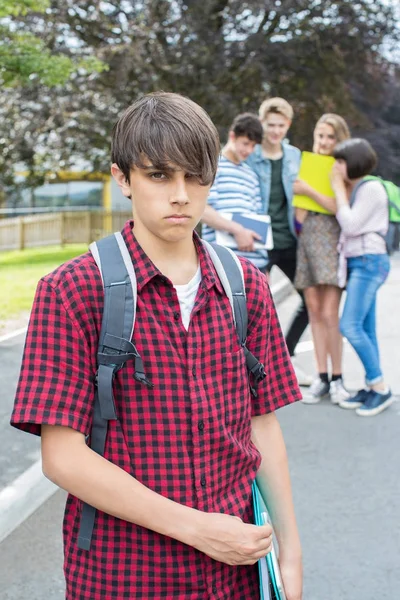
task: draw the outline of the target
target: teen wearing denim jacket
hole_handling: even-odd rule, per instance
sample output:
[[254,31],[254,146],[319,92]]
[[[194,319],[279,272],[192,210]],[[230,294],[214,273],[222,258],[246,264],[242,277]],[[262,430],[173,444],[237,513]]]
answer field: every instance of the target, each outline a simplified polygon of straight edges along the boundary
[[[301,153],[298,148],[283,142],[293,119],[293,109],[287,101],[281,98],[271,98],[264,101],[259,108],[259,116],[263,126],[264,134],[262,144],[256,146],[255,150],[248,158],[246,162],[258,176],[260,186],[263,214],[270,215],[274,244],[274,248],[268,252],[268,261],[267,270],[268,274],[274,265],[280,268],[293,284],[296,270],[297,256],[297,241],[295,228],[294,211],[292,204],[293,188],[300,166]],[[296,346],[308,323],[308,314],[301,292],[301,302],[293,317],[285,337],[290,355],[294,356]],[[308,385],[312,384],[312,378],[304,373],[298,365],[294,365],[297,377],[300,385]]]
[[[282,143],[282,185],[285,192],[287,209],[287,218],[289,228],[293,236],[294,242],[296,245],[296,235],[294,221],[294,207],[292,206],[293,188],[293,184],[297,177],[300,165],[301,151],[297,148],[287,143]],[[246,162],[256,173],[259,179],[263,209],[268,215],[270,201],[271,181],[271,160],[265,157],[261,145],[257,145],[252,155],[250,155]]]

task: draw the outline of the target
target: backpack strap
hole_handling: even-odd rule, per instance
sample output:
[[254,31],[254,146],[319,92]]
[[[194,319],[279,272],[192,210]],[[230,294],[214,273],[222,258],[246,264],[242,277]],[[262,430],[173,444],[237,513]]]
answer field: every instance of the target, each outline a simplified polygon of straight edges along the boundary
[[247,336],[248,316],[246,296],[243,271],[240,261],[234,252],[227,248],[214,243],[209,243],[202,239],[202,241],[212,260],[222,285],[231,305],[233,318],[239,341],[244,351],[249,378],[250,390],[254,397],[257,397],[257,385],[267,376],[263,365],[248,349],[246,345]]
[[[128,361],[135,360],[135,371],[134,378],[148,386],[153,387],[144,372],[142,359],[131,340],[135,322],[137,293],[136,277],[130,256],[120,232],[116,233],[90,245],[90,250],[98,266],[104,286],[104,306],[97,358],[96,389],[93,413],[93,420],[89,447],[103,457],[108,429],[108,421],[118,419],[113,394],[113,381],[118,370]],[[82,513],[77,547],[89,551],[93,531],[96,509],[84,502]]]

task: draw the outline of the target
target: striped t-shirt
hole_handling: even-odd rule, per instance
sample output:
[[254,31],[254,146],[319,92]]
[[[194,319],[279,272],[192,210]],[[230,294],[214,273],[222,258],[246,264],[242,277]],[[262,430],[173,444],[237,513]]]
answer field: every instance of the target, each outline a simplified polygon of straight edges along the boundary
[[[260,189],[257,176],[254,172],[247,164],[243,163],[236,164],[221,155],[219,162],[216,177],[213,186],[211,187],[208,199],[208,203],[211,207],[220,212],[251,214],[264,214],[261,201]],[[236,254],[249,259],[258,269],[264,269],[268,262],[267,250],[263,249],[258,249],[252,252],[242,252],[235,250]],[[203,225],[202,236],[206,241],[215,241],[215,230],[206,225]]]

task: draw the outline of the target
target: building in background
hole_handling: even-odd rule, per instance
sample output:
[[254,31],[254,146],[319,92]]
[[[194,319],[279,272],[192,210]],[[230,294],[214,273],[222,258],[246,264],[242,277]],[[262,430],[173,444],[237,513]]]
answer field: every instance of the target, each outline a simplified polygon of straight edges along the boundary
[[25,172],[18,172],[16,180],[17,185],[13,191],[6,195],[4,207],[1,211],[4,216],[15,216],[47,212],[72,211],[84,210],[129,211],[130,207],[129,200],[123,196],[118,186],[109,174],[80,171],[61,171],[57,173],[50,173],[45,184],[36,188],[28,189],[22,185],[25,176]]

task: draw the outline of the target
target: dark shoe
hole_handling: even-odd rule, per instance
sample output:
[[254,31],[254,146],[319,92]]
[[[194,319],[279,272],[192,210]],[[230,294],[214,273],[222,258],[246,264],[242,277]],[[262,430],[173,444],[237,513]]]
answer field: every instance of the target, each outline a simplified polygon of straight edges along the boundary
[[380,413],[390,406],[393,403],[394,399],[390,390],[385,394],[371,390],[368,392],[368,396],[362,406],[356,409],[356,414],[360,416],[374,416]]
[[358,391],[355,395],[345,400],[343,400],[338,403],[341,408],[350,409],[354,409],[362,407],[367,398],[370,390],[363,389]]

